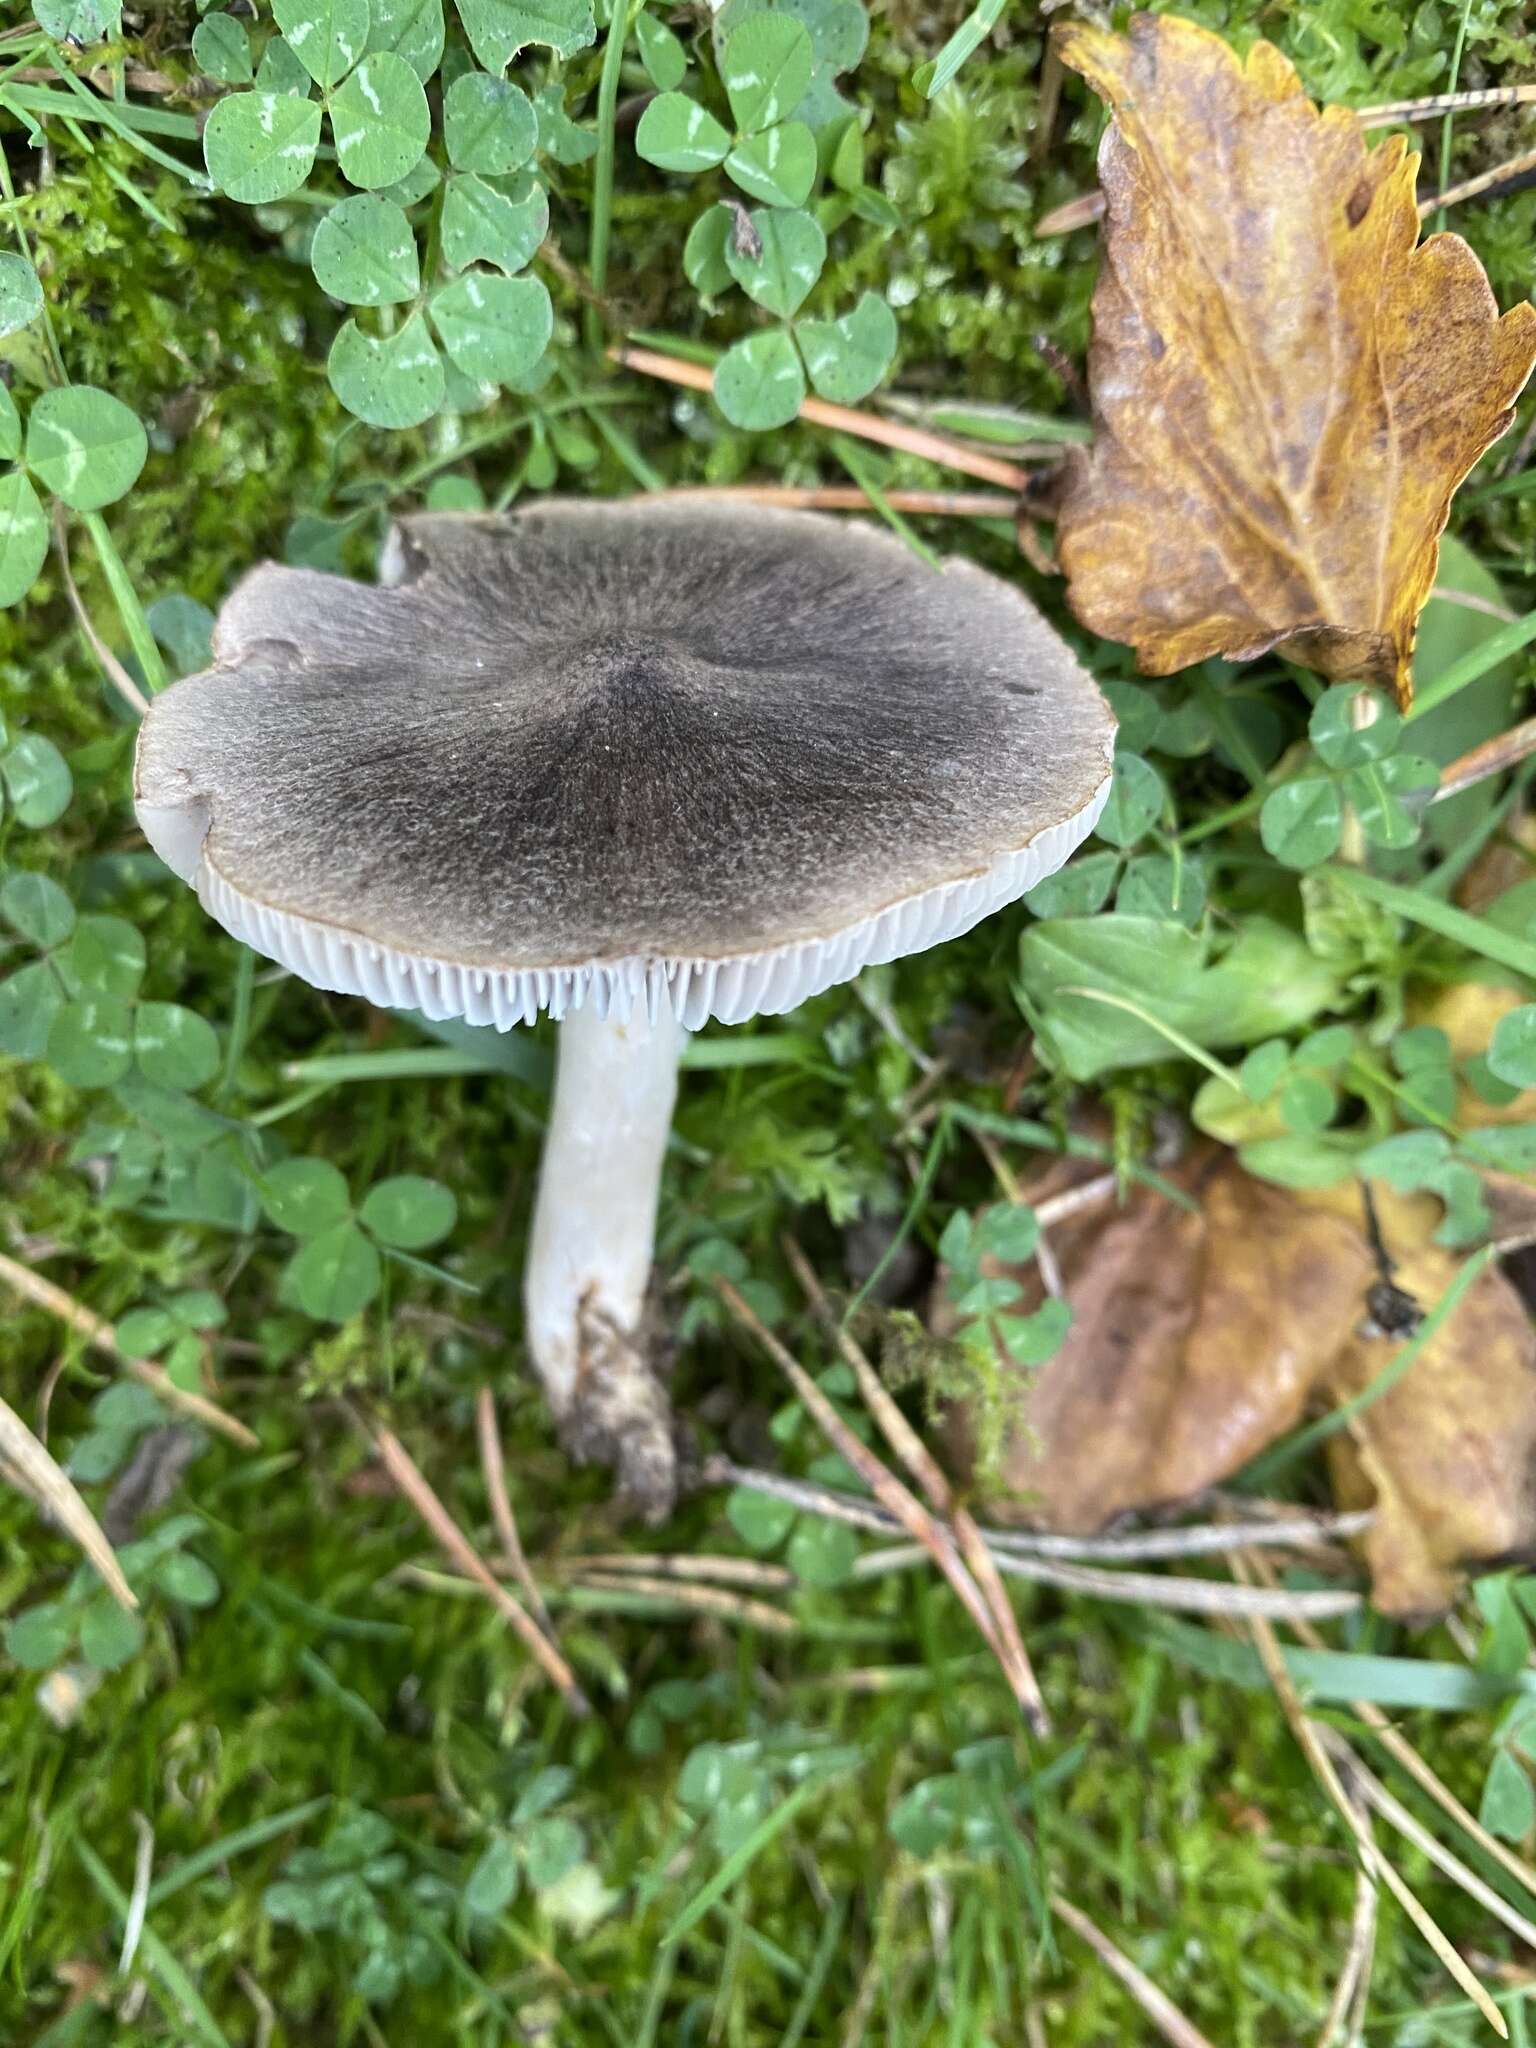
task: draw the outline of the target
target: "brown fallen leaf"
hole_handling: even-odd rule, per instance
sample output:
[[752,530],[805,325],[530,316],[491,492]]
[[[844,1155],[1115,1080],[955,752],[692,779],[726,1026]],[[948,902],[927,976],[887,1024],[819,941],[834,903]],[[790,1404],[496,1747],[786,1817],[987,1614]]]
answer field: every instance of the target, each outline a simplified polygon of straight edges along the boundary
[[[1151,1189],[1137,1188],[1123,1207],[1070,1216],[1049,1234],[1075,1318],[1060,1352],[1009,1392],[1009,1424],[990,1514],[1068,1534],[1090,1534],[1127,1512],[1175,1505],[1228,1479],[1316,1407],[1333,1408],[1367,1387],[1397,1354],[1402,1338],[1369,1335],[1368,1291],[1379,1278],[1358,1187],[1300,1193],[1255,1180],[1221,1147],[1201,1146],[1169,1176],[1200,1204],[1193,1215]],[[1536,1332],[1513,1286],[1490,1267],[1402,1377],[1329,1440],[1330,1469],[1342,1505],[1377,1510],[1362,1547],[1381,1611],[1415,1619],[1445,1607],[1461,1567],[1536,1545]],[[1432,1243],[1441,1205],[1376,1188],[1376,1210],[1397,1283],[1427,1312],[1441,1298],[1464,1257]],[[1040,1299],[1034,1266],[1007,1270],[1026,1289],[1021,1311]],[[963,1465],[969,1458],[964,1413],[952,1416],[952,1440]]]
[[[1429,1616],[1447,1607],[1456,1593],[1461,1565],[1518,1551],[1536,1541],[1532,1467],[1536,1452],[1536,1336],[1521,1298],[1495,1266],[1474,1285],[1448,1322],[1425,1344],[1409,1371],[1327,1442],[1328,1461],[1334,1496],[1342,1508],[1375,1505],[1375,1520],[1357,1541],[1371,1575],[1373,1603],[1384,1613],[1411,1618]],[[1394,1282],[1426,1309],[1438,1302],[1466,1256],[1427,1241],[1440,1215],[1438,1205],[1420,1200],[1412,1206],[1428,1212],[1409,1236],[1406,1203],[1377,1202],[1396,1264]],[[1355,1335],[1323,1370],[1319,1388],[1330,1405],[1363,1391],[1389,1363],[1401,1340]]]
[[1390,684],[1407,705],[1417,616],[1429,594],[1453,491],[1484,450],[1505,431],[1536,356],[1536,307],[1522,303],[1501,318],[1478,258],[1457,235],[1437,234],[1417,246],[1416,159],[1398,135],[1369,150],[1355,112],[1313,106],[1287,59],[1262,40],[1243,63],[1217,34],[1174,16],[1134,15],[1126,38],[1078,21],[1054,30],[1056,50],[1114,109],[1098,162],[1108,210],[1088,369],[1097,436],[1091,449],[1072,452],[1057,536],[1071,607],[1090,630],[1134,645],[1143,672],[1164,675],[1213,655],[1247,659],[1275,648],[1326,675]]

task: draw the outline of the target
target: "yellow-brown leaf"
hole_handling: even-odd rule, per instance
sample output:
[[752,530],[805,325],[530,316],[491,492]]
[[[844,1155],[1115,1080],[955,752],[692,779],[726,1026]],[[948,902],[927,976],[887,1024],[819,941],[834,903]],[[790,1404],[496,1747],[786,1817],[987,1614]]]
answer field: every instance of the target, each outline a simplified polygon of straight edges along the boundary
[[1478,259],[1458,236],[1439,234],[1417,246],[1416,158],[1397,135],[1370,150],[1350,110],[1313,106],[1284,56],[1262,41],[1243,63],[1217,35],[1179,17],[1136,15],[1126,38],[1077,22],[1056,30],[1056,50],[1114,109],[1098,165],[1108,208],[1089,368],[1097,431],[1093,449],[1075,454],[1060,515],[1057,546],[1073,610],[1092,631],[1133,644],[1144,672],[1163,675],[1213,655],[1247,659],[1276,647],[1325,675],[1387,683],[1408,703],[1416,617],[1429,594],[1453,491],[1483,451],[1505,431],[1536,356],[1536,307],[1523,303],[1501,318]]
[[[1074,1311],[1073,1325],[1057,1356],[1016,1384],[994,1514],[1075,1535],[1092,1532],[1122,1514],[1184,1501],[1229,1478],[1318,1404],[1338,1406],[1371,1385],[1405,1340],[1370,1334],[1369,1290],[1378,1277],[1357,1184],[1306,1194],[1271,1186],[1246,1174],[1231,1153],[1204,1146],[1171,1175],[1200,1205],[1190,1214],[1149,1189],[1135,1190],[1125,1208],[1085,1213],[1052,1230],[1051,1241]],[[1462,1567],[1536,1545],[1536,1331],[1511,1283],[1494,1268],[1482,1274],[1408,1371],[1329,1440],[1330,1469],[1341,1504],[1377,1510],[1363,1546],[1378,1607],[1414,1619],[1446,1605]],[[1464,1256],[1433,1244],[1440,1203],[1376,1189],[1377,1210],[1397,1282],[1427,1313],[1443,1296]],[[952,1417],[955,1449],[966,1459],[965,1416]],[[1008,1269],[1038,1300],[1034,1267]]]

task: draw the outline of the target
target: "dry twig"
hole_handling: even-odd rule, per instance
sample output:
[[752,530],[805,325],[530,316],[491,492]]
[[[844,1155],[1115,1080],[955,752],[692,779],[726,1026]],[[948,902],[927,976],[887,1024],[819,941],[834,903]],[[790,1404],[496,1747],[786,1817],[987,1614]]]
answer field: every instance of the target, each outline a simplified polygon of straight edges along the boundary
[[1341,1779],[1340,1768],[1353,1776],[1357,1761],[1347,1744],[1307,1716],[1286,1665],[1273,1629],[1267,1621],[1254,1615],[1249,1622],[1255,1646],[1285,1715],[1309,1765],[1354,1838],[1362,1863],[1386,1885],[1453,1980],[1503,2040],[1508,2038],[1508,2028],[1490,1995],[1388,1858],[1377,1847],[1366,1818]]
[[139,1605],[101,1528],[71,1480],[21,1418],[7,1403],[0,1399],[0,1458],[28,1495],[47,1511],[85,1554],[121,1606],[132,1611]]
[[53,544],[67,598],[77,623],[105,676],[136,716],[142,717],[149,711],[148,700],[120,661],[100,638],[81,598],[74,580],[69,559],[67,533],[62,510],[55,505],[53,523]]
[[480,1558],[394,1432],[381,1423],[358,1422],[398,1490],[405,1497],[451,1560],[488,1596],[562,1694],[572,1712],[583,1716],[591,1709],[571,1669],[558,1650]]
[[[1536,1898],[1536,1870],[1484,1827],[1429,1766],[1375,1702],[1357,1700],[1350,1703],[1350,1711],[1370,1729],[1375,1740],[1400,1767],[1482,1851],[1499,1864],[1532,1896]],[[1323,1638],[1305,1620],[1293,1620],[1291,1624],[1299,1640],[1312,1649],[1327,1648]],[[1247,1555],[1250,1570],[1270,1584],[1274,1581],[1268,1560],[1251,1551]]]
[[992,1615],[1002,1663],[1016,1697],[1029,1702],[1033,1718],[1041,1728],[1048,1724],[1043,1698],[998,1569],[968,1509],[956,1501],[946,1475],[906,1419],[860,1346],[835,1316],[816,1273],[797,1242],[786,1236],[781,1244],[806,1297],[857,1379],[862,1397],[898,1459],[921,1486],[934,1513],[947,1518],[960,1551]]
[[476,1428],[482,1468],[492,1517],[506,1565],[528,1599],[532,1611],[547,1635],[553,1636],[549,1617],[523,1549],[507,1489],[505,1467],[492,1388],[485,1384],[479,1391],[476,1402]]
[[[1359,2036],[1359,2024],[1368,1998],[1378,1917],[1378,1889],[1371,1871],[1362,1860],[1356,1865],[1356,1885],[1349,1937],[1343,1964],[1314,2048],[1333,2048],[1341,2035],[1354,2048]],[[1360,1813],[1363,1824],[1369,1829],[1369,1814]]]
[[832,1404],[729,1281],[720,1278],[714,1283],[729,1312],[754,1336],[788,1378],[802,1402],[837,1451],[867,1485],[895,1524],[916,1540],[939,1567],[999,1661],[1028,1724],[1038,1732],[1045,1733],[1049,1725],[1042,1700],[1032,1678],[1011,1662],[1001,1641],[992,1611],[962,1558],[952,1535],[848,1428]]
[[153,1390],[166,1405],[203,1423],[206,1427],[247,1448],[257,1447],[259,1440],[250,1429],[206,1397],[184,1390],[156,1363],[128,1356],[119,1346],[113,1326],[74,1300],[68,1293],[4,1254],[0,1254],[0,1282],[33,1304],[65,1322],[93,1348],[110,1357],[125,1372]]
[[1536,718],[1532,718],[1474,747],[1445,766],[1430,803],[1439,802],[1516,765],[1536,752]]
[[1536,150],[1528,150],[1420,202],[1418,209],[1421,221],[1441,209],[1481,195],[1503,184],[1536,170]]
[[1013,1659],[997,1630],[997,1621],[961,1555],[952,1535],[853,1433],[836,1408],[727,1279],[714,1282],[730,1314],[755,1336],[822,1428],[823,1435],[851,1466],[898,1526],[919,1542],[940,1569],[1006,1675],[1021,1712],[1038,1736],[1048,1732],[1051,1723],[1030,1667]]
[[695,1554],[656,1554],[622,1552],[574,1556],[563,1561],[562,1569],[577,1574],[591,1572],[632,1573],[670,1579],[751,1587],[772,1591],[790,1590],[797,1582],[794,1574],[786,1567],[763,1560]]
[[[652,495],[666,498],[694,496],[727,497],[764,505],[803,509],[867,511],[870,499],[864,490],[851,486],[796,486],[745,484],[732,486],[681,486]],[[1018,509],[1015,498],[993,493],[971,493],[916,489],[890,489],[882,493],[887,504],[895,511],[913,515],[1013,519]]]
[[721,1587],[685,1582],[667,1576],[590,1572],[583,1573],[575,1583],[590,1590],[646,1597],[690,1612],[705,1613],[784,1636],[799,1632],[795,1618],[767,1602]]
[[[1316,1591],[1289,1592],[1233,1586],[1222,1581],[1116,1571],[1100,1571],[1006,1550],[1000,1533],[986,1529],[980,1532],[1001,1573],[1108,1599],[1185,1611],[1241,1616],[1257,1613],[1278,1621],[1330,1618],[1357,1611],[1362,1603],[1359,1593]],[[879,1535],[901,1534],[907,1525],[872,1503],[808,1482],[738,1465],[722,1456],[707,1460],[703,1476],[707,1484],[735,1484],[778,1498],[804,1511]]]
[[[1096,1597],[1178,1611],[1210,1614],[1233,1618],[1259,1615],[1275,1620],[1334,1619],[1360,1611],[1363,1596],[1351,1591],[1306,1590],[1293,1592],[1235,1586],[1223,1581],[1103,1570],[999,1553],[994,1561],[1001,1574]],[[917,1546],[902,1545],[864,1556],[853,1566],[854,1577],[874,1577],[920,1563],[923,1554]]]
[[1479,1905],[1504,1923],[1526,1946],[1536,1951],[1536,1924],[1512,1906],[1419,1822],[1415,1816],[1381,1783],[1335,1731],[1327,1730],[1324,1737],[1337,1750],[1347,1751],[1350,1770],[1364,1800]]
[[[1358,110],[1361,127],[1368,130],[1395,124],[1430,120],[1451,112],[1510,107],[1536,99],[1536,85],[1526,84],[1382,104]],[[1092,224],[1103,217],[1105,205],[1103,192],[1097,188],[1074,196],[1046,213],[1034,225],[1035,238],[1048,238]],[[1421,219],[1444,205],[1453,204],[1536,165],[1536,151],[1516,158],[1418,205]]]
[[[906,452],[1021,494],[1029,481],[1029,472],[1013,462],[974,451],[933,433],[808,396],[801,404],[799,419]],[[608,355],[620,366],[692,389],[709,392],[714,384],[709,368],[627,343],[611,348]],[[1055,460],[1059,455],[1059,448],[1042,446],[1038,458]]]
[[1055,1890],[1050,1895],[1051,1911],[1066,1923],[1094,1952],[1119,1981],[1171,2048],[1213,2048],[1210,2042],[1088,1916]]

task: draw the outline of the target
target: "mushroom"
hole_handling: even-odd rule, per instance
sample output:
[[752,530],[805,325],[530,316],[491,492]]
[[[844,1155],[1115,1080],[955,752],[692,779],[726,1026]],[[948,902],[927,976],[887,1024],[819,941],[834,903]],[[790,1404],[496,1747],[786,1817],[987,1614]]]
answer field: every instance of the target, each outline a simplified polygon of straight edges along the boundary
[[157,696],[140,731],[135,772],[136,815],[152,846],[226,930],[319,988],[505,1030],[548,1010],[561,1024],[557,1078],[525,1271],[526,1344],[569,1450],[617,1466],[621,1496],[654,1517],[673,1499],[676,1458],[667,1397],[651,1365],[644,1327],[660,1176],[684,1035],[705,1023],[787,1011],[835,983],[963,932],[1058,868],[1094,826],[1108,793],[1114,722],[1093,681],[1020,591],[962,560],[935,571],[882,530],[695,495],[618,503],[554,500],[511,516],[431,515],[403,519],[386,544],[380,588],[268,563],[241,581],[218,618],[213,666]]

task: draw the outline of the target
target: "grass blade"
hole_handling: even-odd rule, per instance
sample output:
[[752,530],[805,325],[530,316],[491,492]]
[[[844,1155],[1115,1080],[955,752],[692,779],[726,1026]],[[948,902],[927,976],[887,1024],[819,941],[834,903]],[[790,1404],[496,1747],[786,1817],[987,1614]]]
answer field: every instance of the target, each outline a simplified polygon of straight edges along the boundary
[[1529,978],[1536,979],[1536,944],[1504,931],[1488,921],[1418,891],[1347,866],[1332,864],[1318,871],[1364,898],[1489,960],[1508,967]]
[[1536,639],[1536,610],[1508,624],[1479,644],[1432,681],[1415,689],[1414,700],[1405,720],[1411,723],[1484,675]]
[[331,1805],[331,1795],[324,1794],[238,1829],[184,1858],[151,1887],[147,1896],[147,1907],[150,1911],[192,1883],[239,1856],[298,1827]]
[[680,1940],[741,1877],[767,1846],[777,1837],[816,1795],[844,1773],[828,1772],[806,1780],[779,1806],[727,1857],[713,1876],[680,1913],[662,1937],[664,1946]]
[[[140,1948],[146,1965],[208,2048],[231,2048],[228,2041],[183,1966],[157,1934],[146,1924],[141,1931]],[[129,1899],[92,1848],[83,1840],[75,1841],[76,1855],[95,1887],[112,1910],[121,1929],[128,1923]]]

